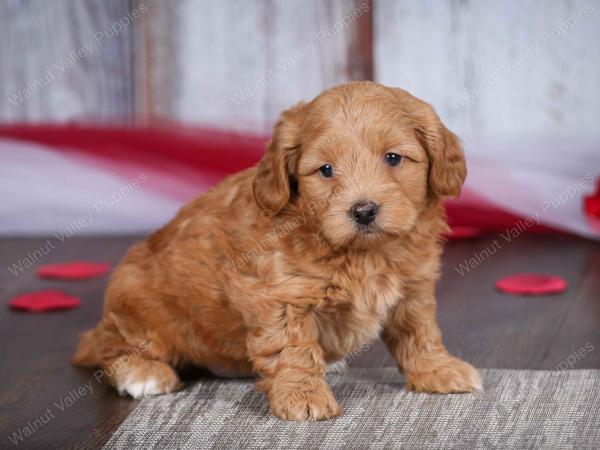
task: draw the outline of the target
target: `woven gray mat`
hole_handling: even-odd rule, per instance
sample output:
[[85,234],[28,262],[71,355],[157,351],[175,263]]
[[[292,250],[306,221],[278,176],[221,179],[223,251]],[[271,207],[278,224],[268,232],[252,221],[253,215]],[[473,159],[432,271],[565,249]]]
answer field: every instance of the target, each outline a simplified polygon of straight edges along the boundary
[[593,448],[600,449],[600,370],[538,371],[496,370],[481,370],[485,391],[472,394],[442,395],[404,392],[401,376],[395,368],[351,369],[344,373],[327,376],[344,411],[340,417],[324,422],[285,422],[269,415],[267,402],[261,394],[257,393],[250,380],[203,380],[181,392],[143,400],[110,439],[105,448],[155,448],[160,449],[183,448],[187,449],[210,448],[240,449],[245,448],[400,448],[421,449],[456,448]]

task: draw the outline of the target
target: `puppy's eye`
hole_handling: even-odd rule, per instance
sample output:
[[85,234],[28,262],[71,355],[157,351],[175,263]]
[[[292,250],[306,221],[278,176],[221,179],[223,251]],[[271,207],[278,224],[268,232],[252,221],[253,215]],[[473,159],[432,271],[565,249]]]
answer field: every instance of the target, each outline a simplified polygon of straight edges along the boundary
[[333,174],[333,169],[331,165],[327,164],[319,168],[319,170],[320,172],[323,177],[328,178],[332,176]]
[[401,163],[402,157],[403,156],[394,153],[387,153],[385,156],[385,163],[390,166],[396,166]]

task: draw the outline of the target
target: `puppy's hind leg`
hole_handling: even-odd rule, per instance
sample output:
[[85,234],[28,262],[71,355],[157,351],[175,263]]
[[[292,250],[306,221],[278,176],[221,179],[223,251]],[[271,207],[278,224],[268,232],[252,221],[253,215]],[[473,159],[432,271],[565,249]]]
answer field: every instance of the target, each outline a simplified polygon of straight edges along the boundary
[[160,355],[152,350],[152,343],[144,339],[129,335],[127,340],[123,327],[116,326],[116,316],[112,315],[109,319],[103,321],[94,329],[83,334],[76,352],[72,360],[73,364],[86,367],[101,367],[101,371],[97,372],[96,377],[98,381],[108,380],[123,395],[128,394],[136,399],[147,396],[171,392],[178,389],[181,385],[180,379],[171,365],[159,359]]
[[149,396],[172,392],[180,388],[181,384],[179,377],[173,368],[168,364],[162,361],[149,360],[138,356],[123,355],[114,359],[103,367],[105,373],[121,395],[129,395],[136,399]]
[[[153,275],[150,268],[143,263],[151,257],[146,244],[138,244],[131,249],[122,263],[113,274],[105,295],[105,310],[103,320],[90,335],[83,335],[81,350],[91,343],[95,348],[95,355],[106,377],[122,395],[127,394],[137,399],[143,397],[171,392],[179,388],[181,384],[179,377],[173,367],[177,361],[177,356],[159,332],[161,326],[160,317],[155,312],[161,305],[156,293],[150,288]],[[77,354],[87,354],[81,351]]]

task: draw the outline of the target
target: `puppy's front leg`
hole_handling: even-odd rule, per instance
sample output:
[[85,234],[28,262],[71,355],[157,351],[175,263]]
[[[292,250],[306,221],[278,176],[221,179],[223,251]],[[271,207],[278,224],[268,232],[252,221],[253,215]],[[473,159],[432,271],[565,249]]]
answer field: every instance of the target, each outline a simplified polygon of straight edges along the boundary
[[433,280],[408,283],[405,297],[398,304],[386,324],[382,337],[400,368],[405,374],[407,388],[417,391],[447,393],[468,392],[481,389],[481,382],[477,371],[469,364],[450,355],[442,343],[442,336],[436,319],[435,284]]
[[250,358],[261,379],[257,385],[267,396],[272,414],[286,420],[323,420],[340,414],[341,410],[324,378],[326,366],[322,350],[318,342],[318,331],[313,312],[305,308],[295,305],[278,304],[269,311],[260,315],[260,323],[249,332],[248,343]]

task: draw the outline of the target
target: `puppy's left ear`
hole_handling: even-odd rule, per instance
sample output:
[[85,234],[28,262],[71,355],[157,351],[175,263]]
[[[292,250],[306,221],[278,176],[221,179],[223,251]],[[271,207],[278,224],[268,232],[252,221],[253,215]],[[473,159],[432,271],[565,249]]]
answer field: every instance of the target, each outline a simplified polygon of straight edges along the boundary
[[441,196],[450,196],[458,198],[467,174],[466,162],[461,144],[457,136],[445,127],[432,107],[428,103],[421,102],[414,112],[417,119],[417,134],[421,143],[425,148],[427,152],[430,166],[429,171],[429,185],[434,194]]
[[253,195],[259,207],[269,214],[277,214],[290,200],[295,171],[300,149],[300,137],[305,105],[301,102],[281,114],[274,128],[272,139],[265,154],[259,163],[257,173],[253,181]]

